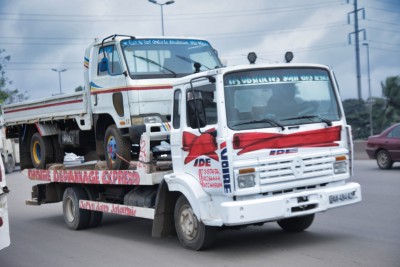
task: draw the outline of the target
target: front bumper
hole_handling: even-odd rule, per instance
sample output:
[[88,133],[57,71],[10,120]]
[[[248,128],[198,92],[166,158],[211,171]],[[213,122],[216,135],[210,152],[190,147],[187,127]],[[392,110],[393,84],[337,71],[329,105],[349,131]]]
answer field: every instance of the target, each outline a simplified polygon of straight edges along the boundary
[[[361,186],[357,183],[347,183],[347,184],[306,191],[295,193],[285,194],[277,196],[266,196],[261,198],[248,200],[223,202],[219,206],[219,214],[221,214],[222,225],[232,226],[237,225],[243,225],[261,222],[274,221],[286,218],[300,216],[324,211],[338,207],[353,204],[361,201]],[[210,225],[217,223],[205,220],[204,223]]]

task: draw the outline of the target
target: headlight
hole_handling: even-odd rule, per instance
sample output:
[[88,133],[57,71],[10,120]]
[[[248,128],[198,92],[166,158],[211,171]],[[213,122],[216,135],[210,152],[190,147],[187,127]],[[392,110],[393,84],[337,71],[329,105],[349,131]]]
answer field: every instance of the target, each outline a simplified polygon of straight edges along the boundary
[[336,162],[333,164],[334,170],[334,174],[339,174],[348,172],[347,171],[347,162],[345,161],[338,161],[340,162]]
[[162,121],[160,117],[156,116],[149,116],[145,117],[135,117],[131,119],[132,125],[140,125],[150,123],[162,123]]
[[256,184],[255,179],[255,175],[253,174],[250,174],[246,175],[242,175],[237,177],[238,181],[238,184],[239,188],[245,188],[254,187]]

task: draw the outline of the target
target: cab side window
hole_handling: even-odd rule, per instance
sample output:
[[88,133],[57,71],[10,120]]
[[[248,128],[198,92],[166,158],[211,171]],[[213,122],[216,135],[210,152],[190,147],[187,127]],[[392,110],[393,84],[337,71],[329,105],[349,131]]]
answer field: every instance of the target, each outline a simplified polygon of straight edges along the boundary
[[[204,127],[208,125],[216,124],[218,121],[217,114],[216,91],[215,83],[211,83],[206,85],[200,86],[195,88],[194,92],[190,88],[187,92],[187,105],[187,124],[189,127],[196,128],[199,126],[200,128]],[[199,118],[199,122],[197,123],[196,111],[197,109],[197,115]]]
[[[116,48],[115,45],[108,45],[110,46],[106,46],[99,49],[98,58],[98,73],[97,71],[98,76],[102,76],[111,74],[112,75],[117,75],[122,74],[120,58]],[[100,66],[101,62],[104,57],[107,58],[108,62],[108,71],[104,69],[101,69]]]
[[180,128],[181,112],[181,101],[182,95],[181,90],[177,90],[174,92],[173,113],[173,127],[174,129],[178,129]]

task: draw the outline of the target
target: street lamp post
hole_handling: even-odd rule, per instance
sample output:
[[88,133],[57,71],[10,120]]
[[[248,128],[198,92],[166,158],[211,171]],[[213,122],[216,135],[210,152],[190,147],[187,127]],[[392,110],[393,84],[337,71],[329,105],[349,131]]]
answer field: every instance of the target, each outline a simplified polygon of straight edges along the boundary
[[64,72],[68,70],[66,69],[52,69],[52,71],[58,72],[59,78],[59,82],[60,94],[62,94],[61,78],[61,72]]
[[372,115],[372,109],[373,103],[371,93],[371,87],[370,70],[370,65],[369,48],[369,44],[367,43],[363,43],[362,45],[366,46],[367,56],[367,61],[368,79],[368,88],[369,98],[367,102],[368,102],[369,106],[369,115],[370,131],[370,135],[373,135]]
[[169,5],[175,3],[175,1],[171,0],[172,1],[168,1],[164,3],[159,3],[155,0],[147,0],[152,3],[160,6],[161,10],[161,20],[162,32],[162,36],[164,36],[164,30],[163,13],[163,6],[165,5]]

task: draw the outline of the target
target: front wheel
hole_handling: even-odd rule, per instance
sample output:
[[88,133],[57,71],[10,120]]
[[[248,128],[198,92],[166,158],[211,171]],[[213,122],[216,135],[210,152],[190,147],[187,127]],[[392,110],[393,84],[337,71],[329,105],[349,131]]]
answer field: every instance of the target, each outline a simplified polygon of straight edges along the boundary
[[391,169],[393,164],[393,162],[390,157],[389,153],[385,150],[380,150],[377,154],[377,163],[379,167],[379,168],[384,169]]
[[309,214],[311,215],[308,215],[297,217],[290,218],[281,220],[277,222],[280,227],[284,230],[290,232],[300,232],[310,227],[313,222],[315,215],[313,214]]
[[198,251],[206,248],[212,245],[215,239],[215,228],[205,226],[195,215],[191,206],[186,198],[182,195],[180,196],[175,205],[174,218],[177,235],[183,247],[194,250]]
[[112,170],[123,170],[129,168],[130,155],[130,151],[131,145],[129,139],[125,137],[123,137],[118,129],[115,125],[112,125],[107,128],[105,135],[104,148],[107,163],[107,167]]

